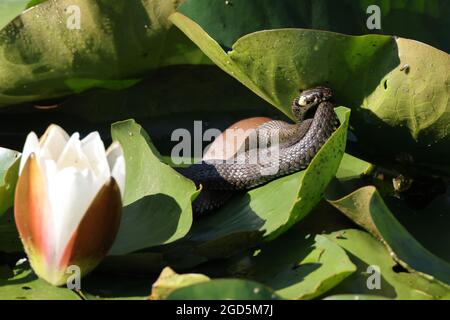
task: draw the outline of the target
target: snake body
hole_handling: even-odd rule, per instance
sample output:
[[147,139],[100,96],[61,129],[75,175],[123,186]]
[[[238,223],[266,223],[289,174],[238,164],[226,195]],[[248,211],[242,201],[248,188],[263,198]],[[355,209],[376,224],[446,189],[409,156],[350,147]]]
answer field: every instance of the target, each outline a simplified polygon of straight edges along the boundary
[[[292,104],[292,111],[297,123],[291,124],[277,120],[269,121],[261,125],[255,130],[256,138],[256,147],[249,144],[249,137],[233,162],[220,159],[203,161],[179,170],[183,175],[191,179],[198,186],[202,185],[202,192],[193,203],[194,213],[203,213],[221,206],[238,190],[247,190],[263,184],[274,179],[306,168],[318,151],[340,124],[334,111],[334,105],[330,101],[332,94],[331,89],[324,87],[317,87],[312,89],[302,91]],[[264,151],[268,158],[263,162],[260,151]],[[265,147],[260,147],[263,142]]]

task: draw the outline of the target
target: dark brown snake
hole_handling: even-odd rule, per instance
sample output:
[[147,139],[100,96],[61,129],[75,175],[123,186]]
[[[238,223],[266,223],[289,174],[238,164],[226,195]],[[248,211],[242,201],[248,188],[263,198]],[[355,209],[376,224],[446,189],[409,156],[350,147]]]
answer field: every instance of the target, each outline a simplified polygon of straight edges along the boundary
[[[194,181],[197,187],[202,186],[202,191],[193,204],[194,213],[199,214],[218,208],[222,205],[237,191],[250,189],[277,178],[306,168],[319,150],[339,125],[339,121],[334,111],[334,106],[331,101],[332,91],[325,87],[315,87],[315,88],[302,91],[292,104],[292,111],[297,123],[291,124],[277,120],[269,121],[259,126],[255,131],[256,147],[251,145],[249,136],[245,141],[243,149],[237,153],[240,161],[208,160],[194,164],[187,168],[176,168],[180,173]],[[265,162],[260,154],[262,149],[268,157]],[[268,150],[278,150],[273,153],[267,153]],[[258,154],[255,158],[255,148]]]

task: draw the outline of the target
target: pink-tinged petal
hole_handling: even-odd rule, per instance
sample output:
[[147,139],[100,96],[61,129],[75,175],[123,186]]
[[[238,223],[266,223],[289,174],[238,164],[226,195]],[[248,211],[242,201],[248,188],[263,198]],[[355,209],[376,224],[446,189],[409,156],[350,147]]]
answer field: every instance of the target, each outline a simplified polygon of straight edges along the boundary
[[16,186],[14,211],[15,213],[15,221],[23,244],[31,264],[38,275],[45,274],[48,265],[52,263],[53,258],[52,245],[52,225],[50,220],[51,208],[48,199],[44,175],[34,153],[28,157]]
[[[121,194],[118,186],[114,179],[110,179],[108,183],[104,185],[95,198],[71,238],[65,249],[59,264],[59,270],[65,270],[68,266],[75,265],[80,267],[82,275],[86,274],[96,267],[110,249],[115,239],[120,225],[122,208]],[[71,274],[67,274],[64,279],[60,279],[59,284],[64,284],[66,278]]]
[[30,132],[27,137],[25,143],[22,153],[21,159],[20,162],[19,174],[21,173],[29,157],[33,152],[36,156],[36,154],[40,153],[39,140],[37,136],[34,132]]

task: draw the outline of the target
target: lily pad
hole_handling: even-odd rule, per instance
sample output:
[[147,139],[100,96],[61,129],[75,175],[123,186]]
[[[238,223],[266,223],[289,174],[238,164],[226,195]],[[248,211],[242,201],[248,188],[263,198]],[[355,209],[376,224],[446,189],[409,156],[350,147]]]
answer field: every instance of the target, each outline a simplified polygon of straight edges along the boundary
[[191,201],[196,197],[197,193],[194,183],[179,174],[169,166],[161,162],[160,156],[147,134],[133,119],[113,124],[111,130],[113,139],[118,141],[122,145],[126,162],[126,182],[124,200],[124,209],[119,232],[110,254],[123,254],[154,246],[172,242],[186,235],[192,225],[192,212]]
[[[233,0],[228,2],[211,0],[187,0],[179,7],[179,11],[195,21],[217,41],[223,46],[231,47],[235,41],[242,36],[256,31],[280,28],[300,28],[324,30],[355,35],[371,33],[391,34],[424,42],[448,52],[450,49],[446,32],[450,27],[447,17],[450,13],[450,4],[445,0],[408,0],[404,1],[392,0],[342,0],[338,2],[333,0],[284,0],[283,2],[267,0]],[[381,29],[369,30],[366,23],[371,14],[367,14],[367,8],[372,5],[377,5],[380,9],[380,15]]]
[[14,201],[14,197],[15,187],[17,180],[18,176],[19,164],[20,153],[19,152],[3,148],[0,147],[0,216],[10,207],[11,207]]
[[74,292],[66,288],[62,288],[53,286],[41,279],[37,278],[31,269],[25,265],[14,267],[14,276],[7,279],[0,278],[0,299],[3,300],[50,300],[81,300],[80,296]]
[[411,272],[417,272],[422,276],[437,282],[443,282],[450,286],[450,264],[434,255],[425,248],[415,239],[411,235],[396,219],[384,202],[381,196],[374,186],[368,186],[359,189],[352,193],[340,199],[328,201],[351,219],[363,227],[385,244],[398,263]]
[[178,274],[173,271],[170,267],[165,267],[162,271],[158,279],[152,286],[152,291],[151,295],[148,299],[155,300],[161,300],[165,299],[174,291],[182,287],[184,287],[198,283],[210,281],[210,278],[202,274],[197,274],[193,273],[187,274]]
[[168,296],[167,300],[230,300],[228,299],[237,300],[279,300],[280,298],[269,288],[259,283],[247,280],[233,279],[218,279],[191,285],[177,289]]
[[10,22],[16,17],[24,10],[47,0],[3,0],[0,4],[0,29],[1,29]]
[[376,170],[376,166],[370,163],[346,153],[345,153],[335,176],[329,184],[325,193],[325,199],[334,199],[343,197],[360,188],[368,185],[368,183],[372,182],[373,171]]
[[[357,267],[357,271],[344,280],[344,281],[328,293],[329,295],[342,294],[367,294],[399,299],[450,299],[450,288],[436,280],[425,277],[416,272],[409,272],[398,267],[396,263],[385,246],[374,237],[364,231],[352,229],[343,229],[326,236],[333,241],[346,250],[352,261]],[[381,278],[379,287],[374,286],[369,289],[368,282],[373,283],[369,277],[374,275],[374,271],[367,268],[370,266],[379,268]]]
[[299,228],[291,230],[277,239],[264,245],[260,250],[257,256],[253,258],[251,263],[255,265],[254,275],[255,279],[273,288],[277,294],[286,299],[311,299],[320,296],[338,284],[356,270],[355,266],[349,259],[345,251],[333,242],[321,235],[312,236]]
[[323,31],[299,29],[278,29],[255,32],[242,37],[233,44],[231,51],[227,52],[196,23],[180,13],[173,13],[169,19],[188,36],[216,64],[261,97],[285,113],[291,116],[290,103],[299,90],[319,85],[327,85],[334,89],[336,101],[351,108],[353,112],[351,124],[360,148],[370,155],[408,163],[414,161],[426,164],[448,164],[450,157],[450,137],[447,133],[447,125],[450,120],[448,83],[450,78],[450,56],[444,52],[422,43],[406,39],[380,35],[352,36]]
[[[0,31],[0,51],[4,53],[0,57],[0,106],[45,99],[61,96],[95,87],[122,87],[128,84],[132,84],[150,70],[166,65],[181,64],[209,63],[208,59],[175,27],[166,18],[174,12],[181,1],[147,0],[139,1],[116,0],[118,1],[61,0],[59,1],[47,1],[24,12]],[[117,80],[128,80],[121,83]]]
[[353,156],[347,153],[345,153],[342,159],[339,167],[335,177],[342,182],[348,181],[352,179],[357,179],[361,178],[366,175],[370,174],[374,168],[374,165],[368,162]]

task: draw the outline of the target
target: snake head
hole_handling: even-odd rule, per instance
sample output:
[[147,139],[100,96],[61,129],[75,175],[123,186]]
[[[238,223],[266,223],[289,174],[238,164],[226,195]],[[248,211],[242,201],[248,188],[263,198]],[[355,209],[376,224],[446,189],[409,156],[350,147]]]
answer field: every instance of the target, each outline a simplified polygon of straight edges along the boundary
[[332,96],[332,90],[326,87],[319,86],[314,88],[301,91],[299,96],[295,99],[292,106],[292,110],[294,115],[297,120],[301,121],[308,118],[309,114],[313,112],[320,103],[326,101],[330,100]]

